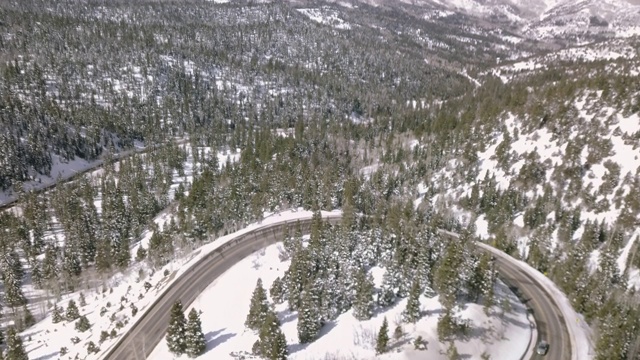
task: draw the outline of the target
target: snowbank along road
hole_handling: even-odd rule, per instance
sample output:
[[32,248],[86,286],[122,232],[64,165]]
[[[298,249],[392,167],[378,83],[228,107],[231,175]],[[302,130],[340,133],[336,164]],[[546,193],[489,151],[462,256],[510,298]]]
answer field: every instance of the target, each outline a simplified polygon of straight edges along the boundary
[[[223,245],[195,264],[178,278],[158,299],[142,312],[141,317],[104,356],[105,359],[118,359],[139,360],[146,359],[165,334],[169,323],[170,309],[175,301],[180,300],[185,307],[189,306],[208,285],[242,259],[262,248],[282,240],[286,229],[294,226],[299,223],[303,233],[308,233],[311,225],[311,219],[288,220],[266,226],[243,234]],[[521,269],[503,253],[496,250],[494,253],[500,277],[509,285],[517,288],[521,296],[532,310],[538,325],[538,338],[547,340],[551,346],[545,359],[556,360],[569,360],[571,346],[562,314],[549,295],[538,282]],[[324,216],[325,221],[335,224],[341,222],[341,214]],[[492,247],[480,246],[490,251]],[[535,354],[534,359],[539,357]]]

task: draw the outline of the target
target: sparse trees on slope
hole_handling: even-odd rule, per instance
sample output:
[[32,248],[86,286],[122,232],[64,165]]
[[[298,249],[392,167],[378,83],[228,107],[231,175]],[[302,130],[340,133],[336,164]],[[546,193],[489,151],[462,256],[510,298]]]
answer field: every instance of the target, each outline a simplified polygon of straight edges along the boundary
[[265,290],[262,283],[262,279],[258,279],[251,300],[250,309],[245,322],[245,326],[250,329],[257,331],[260,329],[269,310],[269,306]]
[[186,341],[185,337],[186,329],[186,321],[184,316],[182,303],[178,300],[173,305],[171,309],[170,320],[169,327],[167,331],[166,338],[167,344],[170,352],[177,355],[183,354],[186,349]]
[[188,320],[186,326],[185,340],[186,342],[186,353],[190,358],[195,358],[204,353],[206,349],[206,340],[202,331],[200,316],[196,310],[192,308],[188,316]]

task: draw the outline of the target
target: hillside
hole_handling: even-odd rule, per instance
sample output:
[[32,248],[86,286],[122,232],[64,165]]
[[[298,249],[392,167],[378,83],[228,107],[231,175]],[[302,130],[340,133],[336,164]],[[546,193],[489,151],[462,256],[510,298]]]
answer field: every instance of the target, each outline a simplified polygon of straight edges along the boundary
[[[637,149],[640,144],[640,90],[637,86],[639,59],[636,52],[621,49],[638,49],[635,40],[631,42],[611,42],[564,50],[552,56],[534,57],[526,61],[493,69],[479,80],[484,84],[462,104],[443,106],[445,117],[457,117],[449,111],[462,109],[452,144],[438,161],[437,169],[425,176],[421,191],[434,207],[444,209],[474,229],[478,237],[528,262],[553,279],[569,296],[575,308],[595,324],[615,316],[608,309],[613,299],[635,298],[635,292],[640,288],[638,230],[640,210],[637,195],[640,190],[640,160]],[[600,344],[603,358],[618,358],[609,337],[621,336],[602,331]],[[424,141],[416,155],[437,150]],[[618,319],[621,328],[634,326],[634,320]],[[631,335],[626,346],[638,349]]]
[[[376,266],[394,268],[394,301],[403,302],[418,276],[425,294],[434,274],[416,274],[416,259],[424,247],[433,248],[433,264],[441,264],[448,242],[436,236],[421,246],[421,235],[439,227],[464,234],[455,255],[476,261],[467,246],[478,238],[534,266],[560,287],[593,329],[596,359],[636,360],[640,353],[640,290],[640,115],[640,4],[618,0],[477,1],[473,0],[209,1],[96,2],[83,0],[0,1],[0,199],[18,198],[16,205],[0,213],[0,273],[4,332],[19,330],[30,350],[41,345],[26,339],[50,317],[53,308],[84,292],[115,302],[102,293],[123,279],[136,279],[141,268],[148,275],[180,261],[191,251],[274,213],[299,208],[310,211],[342,209],[348,216],[346,229],[378,232],[375,263],[360,264],[365,272]],[[440,286],[436,293],[451,295],[449,310],[485,300],[486,295],[470,298],[466,270],[458,272],[459,287]],[[323,310],[328,323],[349,311],[350,301]],[[115,339],[125,324],[114,321],[100,325]],[[96,165],[95,169],[62,185],[64,175]],[[79,342],[69,357],[84,356],[88,342]],[[341,249],[358,259],[367,251],[355,247]],[[46,192],[32,192],[33,186],[61,182]],[[332,273],[307,268],[317,282]],[[350,282],[346,281],[331,296],[347,296]],[[454,327],[455,321],[443,316],[437,322]],[[114,153],[140,152],[117,160]],[[348,232],[327,236],[337,241]],[[453,330],[452,338],[465,335]]]

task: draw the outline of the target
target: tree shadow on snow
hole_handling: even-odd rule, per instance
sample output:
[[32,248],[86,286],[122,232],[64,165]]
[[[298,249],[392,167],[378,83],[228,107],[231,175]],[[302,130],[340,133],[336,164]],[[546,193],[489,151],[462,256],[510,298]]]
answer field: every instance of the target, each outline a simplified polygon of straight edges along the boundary
[[[322,338],[323,336],[327,334],[336,327],[337,323],[334,321],[329,321],[321,328],[316,339],[313,341],[315,342]],[[288,347],[289,353],[289,355],[293,354],[299,351],[306,349],[310,344],[294,344]]]
[[54,353],[49,354],[35,358],[35,360],[47,360],[55,358],[60,354],[58,352],[54,352]]
[[206,349],[205,353],[213,349],[219,345],[223,343],[236,336],[236,333],[226,333],[222,334],[226,328],[222,329],[208,332],[205,336],[206,344]]

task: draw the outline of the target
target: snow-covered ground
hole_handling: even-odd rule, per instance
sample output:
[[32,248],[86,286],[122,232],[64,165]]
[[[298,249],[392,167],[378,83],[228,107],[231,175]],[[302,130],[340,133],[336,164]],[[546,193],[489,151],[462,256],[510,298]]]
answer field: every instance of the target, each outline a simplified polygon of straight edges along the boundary
[[[254,332],[245,328],[244,324],[257,279],[261,278],[266,289],[270,287],[275,278],[283,275],[290,262],[279,260],[281,244],[275,244],[255,253],[241,261],[211,284],[186,311],[194,308],[203,312],[202,324],[207,343],[207,350],[201,359],[237,359],[240,354],[248,355],[253,344],[258,338]],[[289,347],[290,359],[375,359],[375,337],[385,317],[389,320],[391,338],[395,328],[401,321],[401,314],[408,300],[404,299],[384,311],[378,310],[371,320],[361,322],[355,319],[350,311],[343,314],[334,321],[325,325],[316,341],[310,344],[299,344],[297,338],[297,313],[288,311],[286,303],[275,306]],[[481,305],[468,304],[458,313],[462,318],[471,320],[472,328],[468,339],[456,341],[459,353],[466,358],[478,359],[484,351],[494,359],[517,358],[524,353],[529,343],[531,331],[525,308],[503,284],[497,284],[497,296],[511,302],[512,312],[500,317],[500,311],[496,306],[491,317],[485,315]],[[441,307],[437,297],[429,298],[422,296],[420,300],[424,316],[417,324],[402,324],[405,335],[397,340],[391,340],[390,353],[377,357],[381,359],[444,359],[447,346],[438,342],[436,326]],[[149,359],[154,360],[178,359],[169,352],[164,339],[154,350]],[[413,350],[413,340],[420,335],[428,342],[426,351]],[[372,272],[377,287],[381,285],[384,269],[374,268]]]

